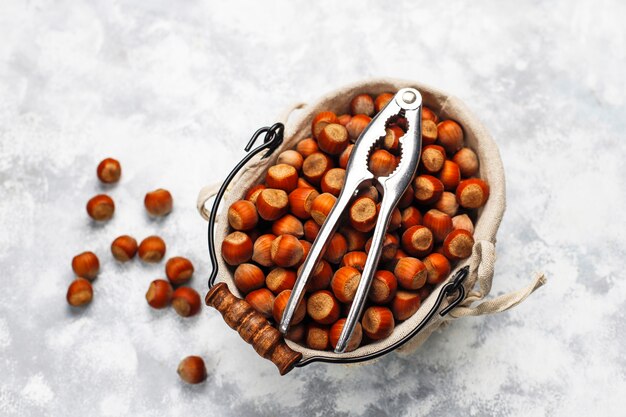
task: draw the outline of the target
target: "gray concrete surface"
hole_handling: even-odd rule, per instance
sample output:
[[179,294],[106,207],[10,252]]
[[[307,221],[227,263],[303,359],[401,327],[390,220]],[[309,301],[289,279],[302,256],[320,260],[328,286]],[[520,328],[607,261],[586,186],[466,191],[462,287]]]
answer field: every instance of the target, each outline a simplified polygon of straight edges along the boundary
[[[3,0],[0,4],[0,277],[0,414],[4,416],[319,415],[400,416],[492,415],[497,416],[623,416],[626,400],[624,241],[626,133],[625,114],[626,6],[618,0],[591,1],[361,2],[170,2]],[[210,267],[206,251],[205,224],[193,208],[199,187],[221,179],[241,156],[244,143],[257,127],[271,123],[283,108],[294,101],[309,100],[337,86],[371,76],[394,76],[419,80],[461,96],[484,121],[499,144],[506,169],[509,207],[500,230],[494,296],[526,285],[535,271],[544,271],[550,282],[516,310],[495,316],[462,319],[435,335],[413,355],[391,354],[374,363],[356,368],[315,364],[280,378],[272,365],[260,359],[208,308],[195,318],[181,321],[172,311],[154,312],[142,300],[149,281],[163,275],[163,266],[117,265],[108,254],[108,244],[117,234],[164,235],[169,253],[191,257],[198,269],[191,285],[203,292]],[[97,252],[103,262],[92,305],[80,313],[69,310],[65,302],[72,255],[87,248]],[[143,214],[143,193],[158,186],[173,190],[175,212],[164,221],[152,221]],[[105,189],[119,204],[114,220],[104,226],[90,223],[83,208],[88,197]],[[190,353],[205,356],[210,376],[202,386],[185,387],[174,373],[179,360]],[[124,164],[121,184],[103,188],[94,177],[98,161],[112,155]]]

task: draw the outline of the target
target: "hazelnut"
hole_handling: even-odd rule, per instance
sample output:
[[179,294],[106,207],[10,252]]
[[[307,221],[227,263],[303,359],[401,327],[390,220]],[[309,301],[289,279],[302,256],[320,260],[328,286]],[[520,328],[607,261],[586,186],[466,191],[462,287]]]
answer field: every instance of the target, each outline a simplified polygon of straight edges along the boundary
[[304,161],[302,169],[302,173],[305,179],[312,184],[318,185],[326,172],[330,169],[334,167],[333,161],[326,155],[320,152],[316,152],[308,156]]
[[296,147],[297,152],[301,154],[303,158],[307,158],[310,155],[319,151],[318,143],[312,138],[308,138],[299,142]]
[[164,256],[166,251],[166,246],[164,240],[157,236],[149,236],[142,241],[139,245],[138,250],[138,254],[141,259],[145,262],[154,263],[160,262]]
[[[353,351],[359,347],[361,343],[362,339],[362,327],[360,323],[357,323],[351,336],[347,344],[345,351],[348,352]],[[337,344],[344,327],[346,321],[345,317],[335,322],[332,326],[330,330],[330,342],[332,347],[335,348]]]
[[429,175],[418,175],[413,182],[414,194],[415,199],[419,203],[426,205],[436,202],[440,197],[444,190],[443,183],[438,179]]
[[375,227],[377,219],[378,212],[375,201],[368,197],[359,197],[351,204],[349,216],[350,222],[353,228],[361,232],[369,232]]
[[147,301],[150,306],[156,309],[161,309],[166,307],[170,304],[172,297],[174,291],[171,285],[168,281],[161,279],[156,280],[152,281],[146,294],[145,297]]
[[[279,323],[281,320],[288,301],[291,295],[291,290],[285,290],[278,294],[275,299],[273,306],[272,315],[276,323]],[[293,325],[300,323],[304,318],[306,314],[306,301],[307,300],[303,299],[298,305],[292,318],[291,323]]]
[[345,266],[338,269],[335,273],[331,281],[332,292],[338,300],[344,303],[348,303],[353,300],[362,274],[355,268],[349,266]]
[[337,197],[344,185],[346,170],[341,168],[333,168],[326,172],[323,177],[321,181],[321,188],[322,192],[331,194]]
[[158,217],[164,216],[168,214],[172,211],[173,205],[173,200],[170,192],[164,189],[156,189],[156,190],[149,192],[145,195],[144,202],[145,207],[149,214],[153,216]]
[[250,188],[247,192],[245,196],[245,200],[249,201],[256,205],[256,202],[259,195],[266,187],[262,184],[258,184]]
[[78,277],[69,285],[66,297],[68,303],[72,306],[76,307],[83,306],[88,304],[92,301],[93,295],[93,291],[91,283],[86,279]]
[[[399,246],[398,238],[394,235],[387,232],[384,236],[382,245],[380,262],[385,262],[389,261],[393,259]],[[369,253],[371,246],[373,238],[369,238],[365,245],[365,252]]]
[[283,190],[267,188],[261,191],[257,197],[256,202],[257,209],[259,216],[265,220],[273,221],[283,216],[287,212],[289,203],[287,193]]
[[413,226],[422,224],[422,217],[421,213],[416,207],[411,206],[406,208],[402,211],[402,215],[401,228],[406,230]]
[[313,118],[311,128],[312,133],[313,137],[317,139],[321,131],[329,124],[334,123],[338,123],[339,121],[335,113],[328,111],[324,111],[319,113]]
[[397,290],[397,280],[395,276],[392,272],[384,270],[379,270],[375,272],[368,296],[371,301],[377,304],[388,304],[394,297]]
[[302,259],[304,251],[302,245],[297,238],[291,235],[282,235],[274,239],[271,246],[271,251],[270,253],[273,263],[281,267],[290,267],[296,265]]
[[108,184],[118,182],[121,175],[121,167],[120,163],[116,160],[112,158],[106,158],[100,162],[97,168],[97,175],[100,181]]
[[397,163],[396,157],[386,150],[384,149],[378,149],[371,154],[368,167],[373,174],[378,177],[386,176],[392,173],[396,169]]
[[178,285],[186,283],[190,279],[193,274],[194,270],[193,264],[187,258],[181,257],[173,257],[168,260],[165,267],[166,275],[170,282],[174,285]]
[[272,233],[278,236],[279,235],[288,234],[300,238],[304,236],[304,230],[302,222],[293,215],[287,214],[274,222],[272,225]]
[[330,123],[321,130],[318,139],[318,145],[321,150],[330,155],[339,155],[345,150],[349,143],[349,137],[346,128],[340,124],[336,123]]
[[424,171],[429,174],[433,174],[439,172],[443,167],[446,157],[445,151],[443,147],[436,145],[428,145],[423,148],[421,157],[420,164]]
[[482,180],[477,178],[470,178],[472,179],[467,179],[460,182],[456,190],[456,197],[461,207],[472,209],[482,207],[488,200],[490,190],[488,184]]
[[421,225],[414,225],[407,229],[402,236],[402,247],[410,256],[422,257],[427,255],[432,251],[434,244],[434,240],[433,235],[430,229]]
[[115,208],[115,204],[109,195],[101,194],[95,196],[88,201],[86,208],[88,215],[93,219],[97,221],[105,221],[111,219],[113,216]]
[[362,318],[361,323],[363,331],[370,339],[377,340],[383,339],[389,336],[393,332],[395,325],[393,314],[389,308],[380,306],[372,306],[365,311]]
[[[306,291],[311,292],[321,290],[328,288],[330,284],[333,274],[333,270],[329,263],[324,260],[320,260],[317,264],[310,277],[307,282]],[[300,272],[300,268],[298,272]]]
[[287,194],[297,188],[298,184],[298,174],[296,168],[290,165],[284,164],[279,164],[270,167],[266,174],[266,182],[269,188],[284,190]]
[[240,200],[235,202],[229,207],[227,216],[230,225],[233,229],[241,231],[248,231],[254,229],[258,222],[258,213],[255,204],[247,200]]
[[375,112],[375,105],[374,101],[370,95],[366,94],[359,94],[352,99],[350,103],[350,112],[354,115],[360,114],[364,114],[371,117]]
[[313,324],[309,324],[307,327],[306,338],[306,344],[308,348],[318,350],[326,350],[330,344],[329,328]]
[[379,95],[378,95],[375,100],[375,110],[376,112],[380,112],[393,98],[395,94],[389,93],[383,93]]
[[275,297],[273,293],[266,288],[262,288],[252,291],[245,297],[245,301],[249,303],[255,310],[267,318],[271,318],[274,304]]
[[271,249],[272,243],[276,237],[275,235],[271,234],[265,234],[256,239],[254,243],[253,250],[252,260],[262,266],[269,267],[275,265],[271,258]]
[[335,233],[331,238],[325,251],[323,258],[332,264],[337,264],[341,262],[341,260],[347,251],[347,242],[344,236],[339,233]]
[[314,200],[319,195],[318,191],[313,188],[297,188],[289,194],[288,198],[290,210],[292,214],[301,219],[307,219],[311,217],[311,208]]
[[453,229],[462,229],[467,231],[473,235],[474,231],[474,226],[472,221],[466,213],[461,215],[457,215],[452,218]]
[[458,165],[461,175],[466,178],[474,176],[478,173],[479,165],[478,157],[474,151],[469,148],[462,148],[454,155],[452,160]]
[[434,207],[438,210],[446,214],[451,217],[455,216],[459,208],[459,205],[456,198],[455,194],[451,192],[444,191],[438,201],[436,202]]
[[346,169],[353,149],[355,144],[351,144],[346,147],[346,148],[341,154],[339,158],[339,167],[345,169]]
[[383,142],[383,147],[387,150],[392,152],[397,150],[399,146],[399,139],[405,134],[403,130],[398,126],[392,126],[386,129],[386,133]]
[[427,280],[429,284],[433,284],[435,285],[443,282],[450,272],[451,267],[449,262],[447,258],[441,254],[437,253],[433,253],[424,258],[424,264],[426,268],[428,276]]
[[295,150],[288,150],[282,152],[279,156],[277,160],[277,164],[285,164],[289,165],[293,167],[299,172],[302,166],[304,159],[300,153]]
[[394,269],[394,273],[400,286],[404,288],[413,290],[421,288],[426,282],[428,273],[425,264],[418,259],[411,257],[406,257],[398,260]]
[[200,311],[201,305],[201,300],[199,294],[193,289],[189,287],[180,287],[175,290],[172,296],[172,306],[180,317],[188,317],[196,315]]
[[285,290],[292,290],[296,280],[296,273],[292,270],[287,269],[278,267],[269,272],[265,280],[265,283],[268,289],[272,291],[274,294],[278,294]]
[[197,356],[188,356],[181,361],[177,369],[177,373],[184,382],[191,384],[197,384],[201,383],[206,380],[207,376],[206,368],[203,359]]
[[358,231],[351,227],[346,226],[341,229],[341,233],[346,239],[348,245],[347,250],[348,252],[355,251],[362,251],[364,248],[368,238],[365,232]]
[[305,334],[307,330],[304,324],[301,323],[297,325],[291,326],[285,335],[285,339],[292,341],[301,345],[305,338]]
[[340,312],[340,308],[338,300],[333,295],[330,291],[324,290],[314,292],[310,295],[307,301],[307,313],[314,321],[320,324],[328,325],[333,323],[339,319]]
[[317,224],[321,226],[323,224],[335,203],[337,198],[333,195],[328,193],[324,193],[316,197],[313,202],[311,208],[311,215],[313,219]]
[[435,123],[438,123],[439,119],[435,112],[429,108],[424,106],[423,108],[422,106],[422,120],[427,120],[431,121]]
[[364,268],[367,257],[367,253],[360,251],[352,251],[347,253],[343,256],[342,261],[340,267],[349,266],[356,269],[360,272],[362,272]]
[[443,254],[449,259],[453,261],[459,260],[467,258],[471,255],[474,243],[473,237],[471,233],[462,229],[457,229],[450,232],[445,239],[443,243]]
[[111,253],[115,259],[121,262],[126,262],[132,259],[135,255],[137,251],[138,247],[137,241],[132,237],[127,235],[123,235],[116,238],[111,244]]
[[369,124],[371,122],[371,118],[369,116],[362,114],[358,114],[353,116],[347,124],[346,128],[349,134],[351,141],[356,141],[357,139]]
[[402,321],[412,317],[419,308],[421,304],[421,298],[417,292],[403,291],[405,290],[398,290],[391,303],[391,307],[395,320]]
[[438,137],[438,141],[441,145],[448,153],[453,154],[463,147],[464,137],[463,130],[459,124],[452,120],[445,120],[437,124]]
[[252,291],[263,287],[265,283],[265,276],[262,270],[256,265],[249,263],[243,263],[237,267],[234,273],[234,283],[241,293],[246,294]]
[[422,121],[422,142],[423,146],[433,145],[437,139],[437,127],[436,123],[431,120],[427,120],[423,118]]
[[96,277],[99,271],[100,266],[98,257],[92,252],[86,251],[75,256],[72,260],[72,268],[75,274],[80,277],[93,281]]
[[450,216],[445,213],[440,211],[436,209],[431,209],[424,215],[423,220],[423,225],[430,229],[436,242],[442,242],[450,231],[452,231],[452,221]]
[[438,177],[443,184],[445,190],[450,191],[454,191],[457,187],[460,181],[461,177],[459,167],[454,161],[445,160],[443,166],[438,175]]

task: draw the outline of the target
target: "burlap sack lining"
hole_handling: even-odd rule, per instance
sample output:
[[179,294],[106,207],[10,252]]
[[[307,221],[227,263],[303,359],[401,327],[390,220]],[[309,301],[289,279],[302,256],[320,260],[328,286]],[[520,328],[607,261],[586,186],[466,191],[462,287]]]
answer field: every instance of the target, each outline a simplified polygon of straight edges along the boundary
[[[480,122],[459,99],[427,86],[407,80],[387,79],[371,79],[344,87],[331,92],[311,105],[298,104],[289,108],[279,120],[285,124],[284,143],[266,160],[256,156],[232,183],[221,204],[223,209],[242,197],[249,187],[263,181],[266,169],[274,163],[281,151],[294,148],[298,141],[310,135],[310,122],[319,111],[330,110],[340,114],[347,113],[350,98],[359,93],[367,93],[375,95],[385,92],[393,92],[405,87],[415,87],[422,95],[424,104],[445,118],[458,121],[464,128],[466,145],[476,152],[480,161],[480,176],[490,184],[490,197],[486,205],[479,211],[474,234],[476,243],[471,257],[457,265],[454,272],[465,265],[470,264],[470,273],[464,284],[468,294],[463,303],[444,318],[436,314],[427,326],[403,346],[402,350],[412,350],[425,341],[431,333],[447,320],[466,315],[474,315],[505,310],[519,303],[546,281],[539,275],[529,287],[508,295],[505,301],[496,300],[479,311],[470,307],[473,302],[483,299],[489,292],[493,275],[493,264],[495,260],[495,237],[505,209],[505,179],[501,159],[496,145],[488,132]],[[352,352],[338,355],[332,352],[312,350],[289,341],[290,347],[302,353],[304,360],[311,357],[334,358],[355,358],[375,353],[402,339],[421,322],[434,303],[441,289],[442,284],[427,298],[418,312],[409,319],[397,325],[392,335],[384,340],[363,346]],[[218,255],[220,277],[234,294],[241,296],[232,279],[233,269]],[[215,194],[216,186],[209,186],[201,191],[198,201],[198,207],[203,217],[209,218],[205,205],[208,198]],[[216,224],[215,242],[219,245],[229,232],[228,222],[223,219]],[[479,286],[478,290],[473,290],[478,280]]]

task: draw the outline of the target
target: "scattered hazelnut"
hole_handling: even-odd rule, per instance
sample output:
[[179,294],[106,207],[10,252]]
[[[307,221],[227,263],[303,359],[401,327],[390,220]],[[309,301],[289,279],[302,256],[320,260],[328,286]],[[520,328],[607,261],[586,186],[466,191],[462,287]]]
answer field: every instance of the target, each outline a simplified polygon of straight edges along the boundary
[[201,300],[199,294],[193,289],[189,287],[180,287],[175,290],[172,296],[172,305],[176,312],[182,317],[189,317],[195,315],[200,311],[201,305]]
[[100,266],[98,257],[92,252],[87,251],[82,253],[75,256],[72,260],[72,268],[75,274],[80,277],[93,281],[97,276]]
[[173,205],[173,200],[170,192],[164,189],[156,189],[156,190],[149,192],[145,195],[144,202],[145,207],[149,214],[157,217],[164,216],[168,214],[172,211]]
[[97,168],[97,175],[100,181],[108,184],[118,182],[121,175],[121,167],[120,163],[116,160],[112,158],[106,158],[100,162]]
[[167,307],[170,303],[174,291],[171,285],[168,281],[161,279],[156,280],[152,281],[147,292],[145,297],[147,301],[150,306],[156,309],[161,309]]
[[111,244],[111,253],[115,259],[121,262],[126,262],[132,259],[135,255],[137,251],[138,247],[137,241],[132,237],[127,235],[123,235],[116,238]]
[[167,262],[165,267],[166,275],[170,282],[174,285],[178,285],[186,283],[191,277],[193,275],[194,269],[193,265],[189,259],[182,257],[171,257]]
[[72,306],[76,307],[83,306],[88,304],[92,301],[93,295],[93,291],[91,283],[86,279],[78,277],[69,285],[66,297],[68,303]]
[[145,262],[154,263],[160,262],[164,256],[166,251],[166,246],[164,240],[157,236],[149,236],[143,240],[139,245],[138,250],[138,254],[141,259]]
[[97,221],[105,221],[111,219],[113,216],[115,208],[115,204],[109,195],[101,194],[95,196],[88,201],[86,208],[88,215],[93,219]]
[[184,382],[191,384],[197,384],[201,383],[205,381],[207,377],[207,373],[206,369],[205,364],[202,358],[197,356],[188,356],[181,361],[177,369],[177,373]]

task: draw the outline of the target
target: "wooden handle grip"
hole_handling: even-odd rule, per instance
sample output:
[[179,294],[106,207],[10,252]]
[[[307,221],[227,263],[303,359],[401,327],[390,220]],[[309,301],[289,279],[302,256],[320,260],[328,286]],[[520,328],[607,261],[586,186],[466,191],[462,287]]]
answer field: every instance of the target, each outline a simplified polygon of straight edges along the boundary
[[232,294],[225,283],[221,282],[212,287],[206,296],[205,301],[208,306],[212,306],[220,312],[228,326],[238,331],[243,340],[251,344],[258,354],[274,363],[282,376],[288,373],[301,358],[302,354],[291,349],[285,342],[279,331],[271,325],[265,317],[252,308],[250,304]]

